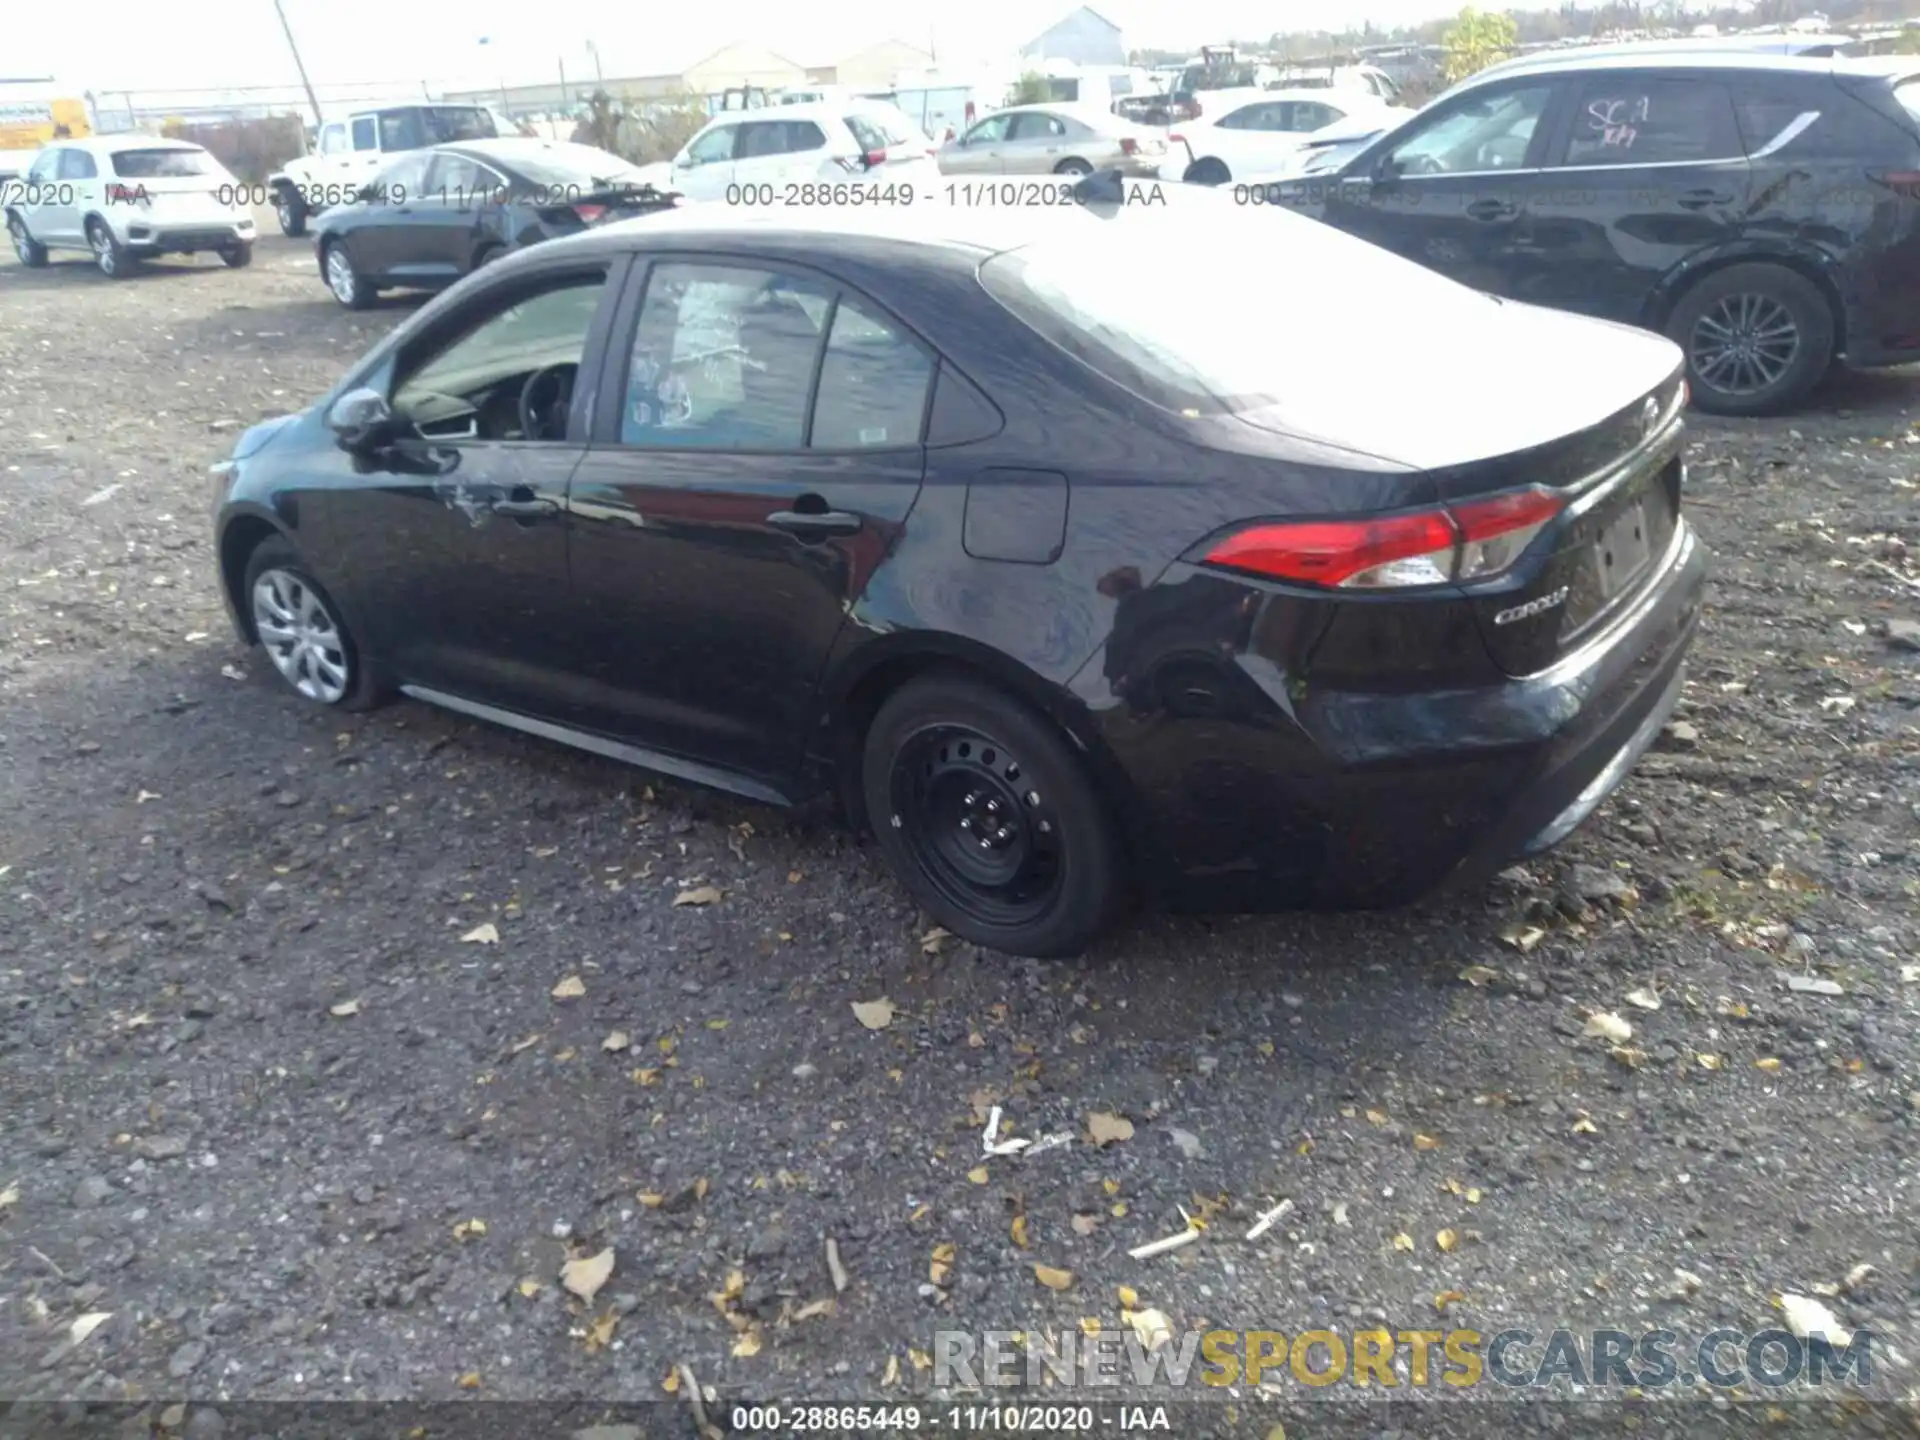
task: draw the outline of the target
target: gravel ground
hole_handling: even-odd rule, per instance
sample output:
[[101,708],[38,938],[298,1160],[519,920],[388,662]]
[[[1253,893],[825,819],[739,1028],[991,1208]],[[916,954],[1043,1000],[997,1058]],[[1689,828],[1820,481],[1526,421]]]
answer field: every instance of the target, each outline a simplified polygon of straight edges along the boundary
[[[1920,1353],[1917,1184],[1920,578],[1906,547],[1920,481],[1920,375],[1843,377],[1793,422],[1695,425],[1690,513],[1716,556],[1714,592],[1679,721],[1622,791],[1559,855],[1424,911],[1378,916],[1136,921],[1078,963],[1030,964],[940,941],[865,847],[820,817],[764,811],[407,703],[366,716],[318,716],[231,641],[214,588],[207,467],[247,422],[307,402],[409,305],[349,317],[321,289],[305,245],[272,237],[246,273],[186,260],[113,284],[76,262],[0,274],[0,1393],[26,1401],[189,1396],[209,1408],[162,1418],[216,1436],[223,1405],[286,1398],[659,1400],[676,1364],[725,1401],[924,1397],[935,1330],[1122,1328],[1122,1286],[1178,1329],[1368,1327],[1767,1329],[1789,1291],[1879,1333],[1878,1389],[1907,1394]],[[995,1104],[1015,1135],[1080,1137],[1030,1158],[982,1158],[981,1129]],[[1270,1405],[1242,1388],[1185,1433],[1265,1433]],[[613,1270],[589,1306],[561,1289],[562,1263],[613,1251]],[[1141,1262],[1128,1249],[1183,1228],[1182,1208],[1208,1222],[1196,1244]],[[1501,1432],[1554,1428],[1569,1409],[1504,1405]],[[1681,1434],[1728,1423],[1725,1410],[1687,1404]],[[1596,1010],[1631,1024],[1624,1043],[1585,1033]],[[1094,1146],[1093,1113],[1128,1119],[1131,1134]],[[691,1423],[685,1385],[649,1433]],[[1252,1217],[1285,1198],[1292,1212],[1250,1243]],[[892,1023],[871,1030],[854,1007],[885,998]],[[1072,1273],[1063,1290],[1037,1283],[1035,1263]],[[77,1343],[74,1320],[111,1314]]]

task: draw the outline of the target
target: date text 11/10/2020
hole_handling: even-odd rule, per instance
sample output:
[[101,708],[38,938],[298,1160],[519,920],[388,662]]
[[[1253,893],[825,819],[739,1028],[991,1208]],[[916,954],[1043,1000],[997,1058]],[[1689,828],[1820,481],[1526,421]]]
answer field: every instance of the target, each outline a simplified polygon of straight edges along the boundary
[[963,208],[1007,209],[1061,207],[1087,203],[1100,203],[1153,206],[1167,203],[1165,191],[1157,181],[1129,180],[1090,191],[1082,179],[1062,177],[1056,179],[951,181],[925,186],[906,181],[881,184],[818,181],[742,182],[728,185],[720,198],[729,206],[771,209],[787,208],[911,206],[917,202]]

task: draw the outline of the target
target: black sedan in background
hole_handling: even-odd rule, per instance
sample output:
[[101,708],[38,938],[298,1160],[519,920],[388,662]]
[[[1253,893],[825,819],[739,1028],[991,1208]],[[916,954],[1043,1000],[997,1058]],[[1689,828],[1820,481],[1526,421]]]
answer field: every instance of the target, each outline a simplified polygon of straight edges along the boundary
[[324,282],[343,306],[365,309],[383,289],[440,289],[512,249],[673,206],[675,197],[638,182],[638,171],[618,156],[590,146],[514,137],[455,143],[408,152],[374,179],[355,201],[327,211],[314,225],[316,256]]
[[[1676,701],[1703,591],[1704,556],[1682,514],[1682,353],[1662,336],[1489,297],[1297,215],[1252,215],[1220,192],[1182,187],[1163,207],[1105,204],[1018,210],[686,207],[511,254],[401,323],[311,409],[246,431],[227,465],[215,530],[223,593],[238,632],[308,704],[357,707],[396,693],[778,806],[834,794],[938,923],[983,947],[1041,957],[1079,952],[1133,895],[1216,909],[1395,904],[1558,844],[1604,800],[1656,735]],[[1185,261],[1180,287],[1140,286],[1172,253]],[[1314,286],[1248,286],[1262,272],[1323,276]]]

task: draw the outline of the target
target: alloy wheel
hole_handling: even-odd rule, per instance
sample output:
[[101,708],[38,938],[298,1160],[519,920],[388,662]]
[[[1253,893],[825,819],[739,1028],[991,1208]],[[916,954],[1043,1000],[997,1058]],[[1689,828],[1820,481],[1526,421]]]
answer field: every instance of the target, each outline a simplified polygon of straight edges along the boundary
[[32,243],[24,224],[19,218],[15,217],[9,223],[9,232],[16,254],[23,264],[29,262]]
[[327,251],[326,276],[329,287],[341,304],[352,306],[357,298],[357,281],[351,261],[343,246],[336,244]]
[[1693,372],[1702,383],[1729,395],[1753,395],[1772,388],[1788,373],[1798,356],[1802,342],[1799,326],[1786,306],[1765,294],[1746,292],[1723,296],[1695,320],[1689,346]]
[[1058,893],[1065,869],[1059,821],[1016,755],[992,737],[965,725],[932,725],[910,736],[897,751],[890,780],[891,820],[928,881],[948,903],[988,925],[1007,927],[1025,924],[1045,913]]
[[300,575],[284,569],[268,569],[257,578],[252,593],[253,621],[259,640],[277,670],[299,693],[323,704],[336,704],[347,694],[350,680],[349,665],[341,628],[314,587]]
[[97,223],[89,230],[89,238],[98,268],[104,275],[112,276],[117,273],[119,263],[111,236],[103,225]]

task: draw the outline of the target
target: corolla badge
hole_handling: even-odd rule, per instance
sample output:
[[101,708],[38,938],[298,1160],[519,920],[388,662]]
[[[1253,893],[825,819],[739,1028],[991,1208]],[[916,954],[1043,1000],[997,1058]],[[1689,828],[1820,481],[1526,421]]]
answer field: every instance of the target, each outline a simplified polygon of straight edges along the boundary
[[1493,625],[1503,627],[1542,614],[1563,604],[1569,597],[1571,587],[1563,586],[1554,591],[1518,606],[1497,613],[1493,618]]

